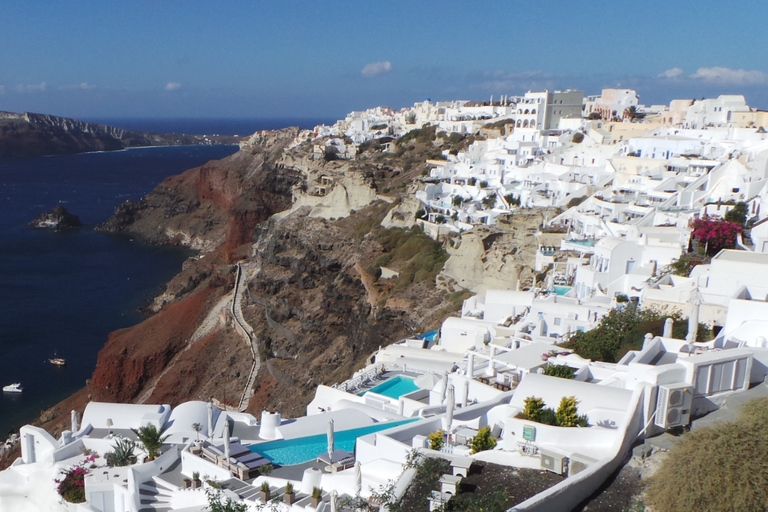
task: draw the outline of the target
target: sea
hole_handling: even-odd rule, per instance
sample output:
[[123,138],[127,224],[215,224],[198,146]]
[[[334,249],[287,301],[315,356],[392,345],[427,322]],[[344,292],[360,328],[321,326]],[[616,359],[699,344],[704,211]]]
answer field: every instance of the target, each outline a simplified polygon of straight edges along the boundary
[[[238,146],[215,145],[144,148],[107,152],[0,160],[0,386],[20,382],[23,393],[0,393],[0,441],[37,417],[43,411],[84,386],[94,369],[98,352],[104,345],[111,331],[133,325],[144,319],[140,309],[161,292],[165,283],[181,269],[182,262],[192,254],[183,248],[149,246],[128,235],[97,232],[93,227],[107,219],[121,202],[140,199],[168,176],[232,154]],[[129,129],[168,133],[246,135],[260,130],[294,126],[309,128],[335,120],[320,119],[84,119]],[[32,228],[27,223],[59,203],[79,217],[84,227],[60,231]],[[65,358],[67,366],[55,366],[47,361],[55,357]]]

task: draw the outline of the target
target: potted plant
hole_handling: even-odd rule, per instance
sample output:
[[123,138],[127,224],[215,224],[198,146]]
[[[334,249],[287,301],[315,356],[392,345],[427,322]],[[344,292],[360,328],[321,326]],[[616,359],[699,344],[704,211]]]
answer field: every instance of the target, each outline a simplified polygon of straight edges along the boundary
[[295,498],[294,488],[292,482],[287,482],[286,484],[285,491],[283,499],[285,504],[290,505],[294,504]]
[[270,487],[268,483],[269,482],[264,481],[261,485],[260,496],[261,501],[265,503],[269,501],[270,499]]
[[200,475],[199,472],[193,472],[192,480],[192,489],[196,489],[200,487],[202,483],[200,479]]
[[184,477],[183,480],[183,487],[184,489],[188,489],[190,488],[192,484],[192,480],[188,477]]
[[198,444],[199,446],[200,440],[200,431],[202,430],[202,426],[201,424],[196,422],[192,424],[192,428],[196,433],[196,444]]
[[315,508],[317,508],[322,499],[322,492],[323,492],[322,488],[318,487],[313,487],[312,493],[311,496],[311,505]]
[[163,435],[167,427],[163,427],[159,429],[153,424],[149,424],[137,429],[132,429],[137,436],[148,457],[149,462],[160,456],[160,450],[163,444],[170,435]]

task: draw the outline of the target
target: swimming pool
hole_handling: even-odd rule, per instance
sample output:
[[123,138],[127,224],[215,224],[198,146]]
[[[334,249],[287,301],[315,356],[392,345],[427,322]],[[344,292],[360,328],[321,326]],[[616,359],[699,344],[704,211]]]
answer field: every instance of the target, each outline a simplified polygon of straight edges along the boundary
[[398,375],[366,391],[367,392],[373,392],[390,398],[397,399],[401,396],[410,393],[419,389],[419,387],[415,384],[413,379],[399,375]]
[[568,286],[554,285],[553,287],[554,291],[557,295],[564,296],[574,288],[572,286]]
[[[274,464],[283,465],[292,465],[299,464],[313,460],[319,455],[327,452],[327,434],[321,434],[294,439],[273,441],[249,446],[252,452],[258,453],[267,458]],[[419,418],[382,423],[377,423],[364,427],[334,432],[334,445],[336,449],[353,452],[357,438],[366,435],[414,421]]]

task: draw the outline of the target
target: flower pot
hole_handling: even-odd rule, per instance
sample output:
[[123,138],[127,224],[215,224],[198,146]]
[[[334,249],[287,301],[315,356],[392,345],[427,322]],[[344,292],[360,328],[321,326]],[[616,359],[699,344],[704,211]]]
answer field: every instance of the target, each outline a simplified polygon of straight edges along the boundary
[[293,492],[289,493],[285,493],[283,497],[284,503],[288,505],[292,505],[295,501],[295,494],[296,493]]
[[319,498],[313,497],[311,499],[311,503],[312,507],[317,508],[322,500],[322,497],[317,497]]
[[202,483],[200,479],[195,479],[193,480],[192,481],[192,489],[196,489],[201,487]]
[[260,491],[260,500],[265,503],[269,501],[270,499],[270,491],[262,491],[264,490]]
[[192,483],[193,482],[189,479],[184,479],[183,482],[183,487],[184,489],[188,489],[191,487]]

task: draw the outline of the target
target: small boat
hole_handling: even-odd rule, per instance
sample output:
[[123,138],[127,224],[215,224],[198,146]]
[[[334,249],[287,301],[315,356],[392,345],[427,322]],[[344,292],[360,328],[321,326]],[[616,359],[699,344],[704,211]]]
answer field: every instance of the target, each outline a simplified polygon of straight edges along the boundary
[[66,364],[66,360],[62,358],[55,357],[48,360],[51,364],[59,366],[65,366]]
[[20,383],[13,383],[3,387],[3,392],[11,392],[20,393],[23,391]]

